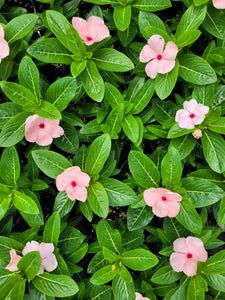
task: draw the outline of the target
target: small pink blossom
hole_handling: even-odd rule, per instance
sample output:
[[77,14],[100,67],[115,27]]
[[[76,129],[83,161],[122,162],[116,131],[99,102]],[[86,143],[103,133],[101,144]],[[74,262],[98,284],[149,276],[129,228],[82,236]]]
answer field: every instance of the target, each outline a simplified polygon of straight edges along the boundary
[[104,22],[100,17],[92,16],[86,21],[81,18],[77,17],[73,17],[72,20],[72,24],[74,28],[75,28],[86,45],[91,45],[96,42],[99,42],[109,36],[110,36],[110,33],[107,27],[104,23]]
[[25,247],[22,252],[23,255],[25,255],[30,252],[35,251],[39,251],[40,253],[41,259],[42,261],[40,269],[37,275],[42,274],[44,271],[45,270],[49,272],[50,272],[56,269],[58,264],[55,256],[54,253],[53,255],[54,247],[53,243],[43,243],[43,242],[39,244],[39,243],[35,241],[27,242],[27,243]]
[[225,0],[213,0],[212,3],[213,1],[213,6],[218,9],[225,9]]
[[146,190],[145,190],[143,195],[145,201],[148,206],[152,207],[152,210],[155,215],[159,217],[166,217],[166,216],[170,217],[174,217],[179,213],[180,207],[179,203],[178,202],[182,200],[182,196],[177,193],[171,192],[170,190],[163,188],[151,188]]
[[204,262],[208,259],[208,255],[204,247],[203,242],[198,238],[189,236],[186,238],[180,238],[176,239],[173,243],[173,250],[175,251],[170,257],[170,263],[174,271],[178,272],[182,272],[182,271],[188,276],[192,276],[196,275],[197,271],[197,262],[200,261]]
[[11,251],[10,249],[10,254],[11,258],[10,263],[4,268],[7,269],[12,272],[17,271],[18,271],[17,264],[20,260],[22,257],[16,254],[16,252],[13,248]]
[[35,142],[39,145],[42,146],[46,146],[51,144],[53,140],[53,138],[55,138],[59,137],[64,134],[64,130],[59,125],[59,120],[51,120],[43,118],[36,114],[31,116],[30,116],[26,119],[25,124],[25,137],[27,141],[31,142]]
[[175,66],[175,59],[178,52],[178,48],[174,42],[170,41],[169,41],[164,50],[164,44],[165,42],[163,37],[159,35],[152,35],[148,41],[148,44],[143,47],[140,54],[139,60],[144,63],[148,62],[145,68],[146,73],[149,77],[153,79],[156,77],[157,73],[164,74],[170,72]]
[[201,129],[197,129],[193,132],[192,133],[193,137],[197,139],[200,139],[198,138],[202,137],[202,133]]
[[151,300],[149,298],[145,297],[143,297],[140,293],[136,292],[135,295],[136,296],[135,300]]
[[4,30],[1,24],[0,27],[0,62],[1,64],[1,60],[9,55],[9,47],[7,42],[4,38]]
[[90,179],[89,175],[81,171],[81,169],[77,166],[67,168],[64,172],[57,176],[56,180],[56,184],[57,188],[60,192],[65,190],[68,196],[71,200],[75,200],[76,199],[80,201],[85,202],[87,198],[87,191],[86,187],[90,186],[89,185]]
[[184,109],[181,109],[176,112],[175,121],[178,122],[179,127],[182,128],[188,129],[192,129],[197,125],[201,124],[205,118],[205,116],[209,111],[209,107],[202,104],[198,104],[196,100],[194,99],[189,100],[191,101],[185,101],[183,104]]

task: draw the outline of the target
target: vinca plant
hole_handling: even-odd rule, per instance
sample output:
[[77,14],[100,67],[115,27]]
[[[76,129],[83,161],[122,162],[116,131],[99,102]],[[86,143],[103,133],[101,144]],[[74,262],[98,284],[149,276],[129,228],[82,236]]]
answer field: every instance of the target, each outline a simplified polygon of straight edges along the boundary
[[84,300],[225,300],[225,20],[225,0],[31,0],[17,1],[0,0],[0,232],[0,300],[52,300],[57,299]]

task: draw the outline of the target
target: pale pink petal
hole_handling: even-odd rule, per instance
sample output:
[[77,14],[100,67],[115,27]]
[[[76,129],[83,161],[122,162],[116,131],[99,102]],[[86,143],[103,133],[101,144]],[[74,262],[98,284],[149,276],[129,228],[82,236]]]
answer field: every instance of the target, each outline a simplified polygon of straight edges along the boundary
[[182,109],[181,109],[176,112],[175,121],[178,122],[179,122],[186,118],[189,118],[190,113],[186,110]]
[[69,168],[68,167],[65,171],[64,170],[65,174],[72,176],[73,176],[73,174],[81,171],[80,167],[78,166],[74,166]]
[[89,36],[93,38],[94,42],[98,42],[104,39],[110,35],[110,33],[107,27],[104,23],[104,22],[100,17],[92,16],[88,19],[87,24],[87,28]]
[[30,142],[36,142],[37,139],[39,134],[39,130],[38,127],[31,128],[27,128],[25,125],[25,139]]
[[41,129],[42,130],[39,130],[38,136],[36,142],[38,145],[42,146],[46,146],[51,144],[53,140],[51,136],[51,135],[48,134],[45,130]]
[[161,217],[165,217],[168,216],[168,210],[164,204],[164,202],[162,201],[157,201],[153,207],[152,208],[153,213],[157,216],[161,218]]
[[66,192],[70,200],[74,201],[76,198],[75,192],[73,187],[71,186],[73,185],[68,185],[65,190],[66,190]]
[[191,99],[190,101],[184,101],[183,105],[184,109],[190,112],[190,113],[194,113],[197,108],[198,103],[197,102],[195,99]]
[[165,207],[167,208],[168,212],[167,216],[171,218],[177,216],[180,210],[180,206],[178,202],[173,202],[165,201]]
[[91,179],[89,175],[83,172],[76,172],[73,177],[74,180],[78,186],[88,187],[89,185],[90,179]]
[[209,107],[202,104],[198,104],[198,113],[201,114],[207,114],[209,111]]
[[177,46],[174,42],[170,41],[171,42],[168,42],[166,46],[162,56],[163,60],[171,60],[175,61],[176,56],[178,52],[178,48]]
[[189,248],[191,252],[194,252],[198,250],[199,248],[203,248],[204,246],[203,242],[198,238],[190,236],[189,235],[186,239],[186,243]]
[[72,20],[72,24],[75,29],[76,29],[80,36],[84,41],[88,35],[87,27],[87,23],[84,19],[77,17],[73,17]]
[[194,128],[193,119],[192,119],[188,117],[188,118],[185,119],[181,121],[178,122],[180,123],[178,123],[180,128],[188,129],[192,129]]
[[197,271],[197,262],[192,259],[187,259],[185,264],[184,267],[183,272],[188,276],[192,276],[196,275]]
[[2,25],[0,25],[0,38],[2,38],[3,40],[4,36],[4,30]]
[[163,60],[159,60],[158,63],[158,68],[157,72],[161,74],[165,74],[171,71],[175,66],[175,60],[167,60],[161,59]]
[[144,63],[149,62],[151,60],[156,58],[157,57],[157,53],[150,48],[149,45],[145,45],[142,49],[140,53],[139,60]]
[[100,17],[94,16],[90,16],[92,17],[89,17],[87,21],[87,26],[89,30],[90,28],[95,26],[96,25],[100,24],[104,24],[103,18],[102,20]]
[[87,199],[87,191],[85,187],[80,187],[76,186],[74,189],[75,200],[76,199],[80,201],[85,202]]
[[60,191],[64,191],[66,188],[71,182],[71,177],[66,174],[65,173],[64,171],[63,173],[59,174],[56,178],[56,186],[59,192]]
[[202,247],[197,250],[193,251],[193,259],[197,261],[201,261],[205,262],[207,260],[208,256],[208,254],[204,247]]
[[18,271],[17,265],[20,260],[22,257],[16,254],[16,252],[13,248],[11,251],[10,249],[10,254],[11,258],[10,263],[4,268],[7,269],[12,272],[17,271]]
[[31,116],[30,116],[26,119],[25,123],[26,127],[30,128],[31,127],[35,127],[43,123],[44,123],[44,121],[45,119],[41,117],[36,114]]
[[49,134],[54,138],[55,138],[59,137],[64,134],[64,131],[62,127],[60,127],[57,123],[56,125],[52,124],[46,124],[45,129],[48,133]]
[[41,265],[39,272],[38,271],[37,275],[43,274],[44,270],[44,267]]
[[25,255],[30,252],[35,251],[39,251],[40,246],[38,242],[34,241],[30,241],[32,242],[27,242],[22,252],[23,255]]
[[186,260],[186,254],[181,253],[177,253],[175,252],[171,254],[170,259],[170,264],[174,271],[179,272],[183,271]]
[[163,197],[161,196],[166,196],[167,193],[172,191],[169,190],[164,188],[156,188],[158,189],[154,189],[154,193],[155,193],[160,196]]
[[194,125],[198,125],[202,123],[204,121],[205,117],[205,115],[203,114],[199,115],[196,115],[196,117],[192,119],[192,121]]
[[162,36],[158,35],[152,35],[148,41],[148,44],[152,50],[158,54],[163,54],[164,42],[164,38]]
[[213,0],[213,4],[215,8],[220,9],[225,9],[225,1],[223,0]]
[[188,253],[190,250],[186,243],[186,238],[180,238],[176,239],[173,243],[173,249],[175,252]]
[[147,205],[152,207],[159,199],[159,196],[158,195],[154,193],[155,188],[152,188],[145,190],[143,194],[144,200],[145,201]]
[[43,259],[49,255],[49,254],[53,253],[54,249],[54,247],[53,243],[46,243],[42,242],[40,245],[39,249],[41,258]]
[[50,272],[56,269],[58,264],[55,256],[53,253],[51,253],[42,260],[42,265],[45,270],[49,272]]
[[197,129],[193,132],[192,133],[193,137],[197,139],[200,139],[198,138],[202,137],[202,133],[201,129]]
[[135,300],[142,300],[143,298],[143,297],[140,293],[136,292],[135,295],[136,296]]
[[147,75],[148,76],[152,79],[154,79],[156,77],[158,69],[158,60],[156,59],[151,60],[147,65],[146,64],[145,71]]
[[182,196],[177,193],[169,192],[165,195],[167,196],[167,200],[171,202],[177,201],[181,201],[183,199]]
[[4,39],[0,39],[0,47],[1,51],[0,53],[0,57],[3,58],[7,57],[9,54],[9,48],[8,44]]

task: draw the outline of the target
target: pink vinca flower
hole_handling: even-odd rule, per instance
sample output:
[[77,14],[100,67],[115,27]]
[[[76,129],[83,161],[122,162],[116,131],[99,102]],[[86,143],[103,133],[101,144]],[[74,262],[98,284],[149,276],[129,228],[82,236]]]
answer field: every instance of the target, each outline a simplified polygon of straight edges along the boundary
[[151,300],[149,298],[145,297],[143,297],[140,293],[136,292],[135,295],[136,296],[135,300]]
[[148,44],[143,47],[139,58],[141,62],[146,63],[147,61],[147,64],[145,68],[146,73],[149,77],[153,79],[156,77],[157,73],[164,74],[169,72],[174,68],[175,64],[175,59],[178,52],[178,48],[175,43],[171,41],[167,43],[167,44],[164,50],[164,38],[159,35],[152,35],[148,41]]
[[181,109],[176,112],[175,121],[178,122],[179,127],[182,128],[188,129],[192,129],[197,125],[201,124],[205,118],[205,116],[209,111],[209,107],[202,104],[198,104],[196,100],[194,99],[189,100],[191,101],[185,101],[183,104],[184,109]]
[[71,200],[75,200],[76,199],[80,201],[85,202],[87,198],[87,191],[86,187],[90,186],[89,185],[90,179],[89,175],[81,171],[81,169],[77,166],[67,168],[64,172],[57,176],[56,180],[56,184],[57,188],[60,192],[65,190],[68,196]]
[[51,120],[43,118],[36,114],[31,116],[30,116],[26,119],[25,124],[25,137],[27,141],[31,142],[35,142],[39,145],[42,146],[46,146],[51,144],[53,140],[53,138],[55,138],[59,137],[64,134],[64,130],[59,125],[59,120]]
[[96,42],[99,42],[109,36],[110,36],[110,33],[107,27],[104,23],[104,22],[100,17],[92,16],[86,21],[81,18],[77,17],[73,17],[72,20],[72,24],[74,28],[75,28],[86,45],[91,45]]
[[212,3],[213,1],[213,6],[218,9],[225,9],[225,0],[213,0]]
[[146,190],[145,190],[143,195],[145,201],[148,206],[152,207],[152,210],[155,215],[159,217],[166,217],[166,216],[170,217],[174,217],[179,213],[180,207],[179,203],[178,202],[182,200],[182,196],[177,193],[171,192],[170,190],[163,188],[151,188]]
[[20,260],[22,257],[16,254],[16,252],[14,249],[10,250],[10,254],[11,258],[10,263],[4,268],[7,269],[10,271],[15,272],[13,271],[18,271],[17,264]]
[[42,260],[40,269],[37,275],[42,274],[44,271],[45,270],[49,272],[50,272],[56,269],[58,264],[55,255],[53,254],[54,248],[54,247],[53,243],[43,243],[43,242],[39,244],[39,243],[35,241],[27,242],[27,243],[25,247],[22,252],[23,255],[25,255],[30,252],[34,251],[38,251],[40,252],[41,260]]
[[2,25],[0,25],[0,62],[1,64],[1,60],[9,55],[9,47],[7,42],[5,41],[4,36],[4,31]]
[[178,272],[182,272],[182,271],[188,276],[192,276],[196,275],[197,271],[197,262],[200,261],[204,262],[208,259],[208,255],[204,247],[203,242],[198,238],[189,236],[186,238],[180,238],[176,239],[173,243],[173,250],[175,251],[170,257],[170,263],[174,271]]

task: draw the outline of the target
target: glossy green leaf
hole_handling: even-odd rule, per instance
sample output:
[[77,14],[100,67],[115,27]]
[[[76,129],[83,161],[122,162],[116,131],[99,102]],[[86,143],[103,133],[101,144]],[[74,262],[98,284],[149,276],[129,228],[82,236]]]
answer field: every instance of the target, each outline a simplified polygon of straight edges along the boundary
[[98,182],[94,182],[96,183],[91,183],[87,189],[88,191],[88,203],[89,203],[91,208],[95,214],[96,214],[100,217],[104,218],[108,215],[109,203],[108,196],[104,187]]

